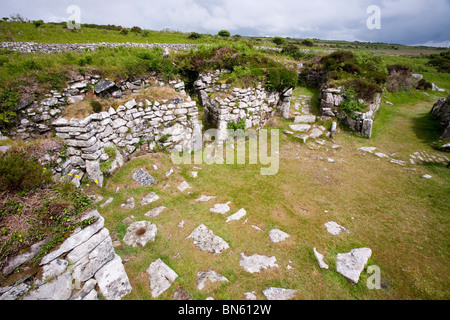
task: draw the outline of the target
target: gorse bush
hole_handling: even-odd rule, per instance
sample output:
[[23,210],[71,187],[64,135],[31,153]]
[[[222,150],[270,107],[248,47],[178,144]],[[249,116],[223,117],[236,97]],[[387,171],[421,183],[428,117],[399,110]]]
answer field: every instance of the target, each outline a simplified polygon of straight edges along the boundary
[[10,91],[11,90],[4,89],[0,94],[0,125],[5,122],[9,122],[9,117],[13,117],[16,116],[15,109],[17,107],[19,98],[20,98],[19,93]]
[[42,166],[32,159],[26,158],[26,154],[16,153],[12,153],[0,158],[0,191],[6,191],[13,192],[26,190],[30,190],[35,188],[42,187],[52,182],[52,174],[50,170],[45,170]]
[[443,72],[450,73],[450,50],[438,54],[434,54],[430,56],[429,65],[436,67],[438,71]]

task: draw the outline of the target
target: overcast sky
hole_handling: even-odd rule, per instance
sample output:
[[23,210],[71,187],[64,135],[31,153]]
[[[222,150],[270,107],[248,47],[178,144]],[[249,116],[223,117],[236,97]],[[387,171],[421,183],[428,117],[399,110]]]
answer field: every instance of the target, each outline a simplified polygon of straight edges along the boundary
[[[82,23],[113,24],[128,27],[137,26],[153,30],[161,30],[165,28],[182,31],[216,34],[219,30],[226,29],[232,33],[247,36],[286,36],[296,38],[317,38],[331,40],[339,40],[381,42],[408,44],[441,44],[450,47],[450,0],[282,0],[157,0],[0,0],[0,13],[3,17],[18,13],[31,20],[58,21],[66,21],[72,15],[66,12],[69,5],[77,5],[80,9]],[[366,9],[372,5],[377,5],[381,10],[381,29],[367,29],[367,21],[371,15]]]

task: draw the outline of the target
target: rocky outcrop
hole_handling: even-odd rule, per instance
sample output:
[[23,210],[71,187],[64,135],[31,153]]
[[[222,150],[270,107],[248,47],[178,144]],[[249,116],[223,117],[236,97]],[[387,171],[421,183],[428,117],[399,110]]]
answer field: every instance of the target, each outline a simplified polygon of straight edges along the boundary
[[435,118],[439,120],[441,123],[441,129],[443,132],[441,138],[445,140],[450,141],[450,95],[447,99],[443,98],[441,98],[436,102],[431,111]]
[[245,128],[264,126],[269,119],[274,116],[277,111],[285,118],[289,117],[289,111],[292,94],[292,90],[288,89],[282,93],[278,92],[267,92],[260,83],[256,88],[233,88],[228,84],[219,84],[220,75],[229,71],[223,70],[218,70],[214,73],[201,74],[199,78],[194,84],[195,91],[199,98],[200,103],[205,109],[205,118],[219,130],[219,135],[218,139],[222,140],[226,138],[226,131],[229,123],[233,121],[237,123],[241,121],[245,121]]
[[[33,274],[21,278],[9,287],[0,288],[0,300],[97,300],[100,294],[107,300],[119,300],[131,292],[132,288],[120,257],[115,253],[109,231],[104,226],[104,218],[95,210],[85,214],[81,221],[92,219],[93,223],[83,229],[79,227],[56,249],[44,256],[41,260],[38,269]],[[20,260],[23,264],[31,259],[32,255],[27,254],[26,261],[17,257],[11,260],[14,261]],[[39,247],[44,244],[40,243],[32,247]],[[2,271],[8,273],[10,269],[6,268]],[[15,265],[16,269],[21,265]]]
[[320,108],[321,115],[325,117],[336,117],[340,119],[352,130],[364,137],[371,138],[373,127],[373,121],[380,105],[381,99],[381,94],[377,95],[373,103],[369,104],[365,112],[355,112],[351,115],[348,115],[341,111],[340,112],[339,106],[345,101],[344,93],[342,88],[329,88],[325,87],[321,92],[320,99],[321,99]]

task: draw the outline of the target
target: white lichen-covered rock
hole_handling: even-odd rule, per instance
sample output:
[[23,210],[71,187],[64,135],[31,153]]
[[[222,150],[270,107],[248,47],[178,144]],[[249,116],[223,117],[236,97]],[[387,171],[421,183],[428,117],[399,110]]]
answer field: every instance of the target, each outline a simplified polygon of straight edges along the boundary
[[232,202],[228,202],[224,204],[216,204],[213,206],[215,207],[210,209],[210,212],[221,214],[223,214],[227,213],[230,209],[229,204]]
[[213,253],[218,254],[225,250],[229,248],[229,244],[220,237],[216,235],[209,229],[206,226],[202,224],[193,231],[187,238],[188,239],[192,238],[195,246],[203,251],[207,251]]
[[154,178],[146,171],[145,170],[141,168],[142,169],[138,169],[133,175],[133,179],[139,184],[143,186],[150,186],[154,184],[155,182]]
[[115,255],[115,258],[102,267],[95,275],[95,279],[101,292],[107,300],[120,300],[132,291],[132,288],[127,275],[124,267],[122,263],[122,259],[117,255]]
[[155,224],[153,224],[148,221],[139,221],[131,224],[128,228],[125,236],[123,240],[126,244],[135,247],[139,246],[144,247],[149,242],[154,242],[156,237],[157,232],[157,228]]
[[297,292],[297,290],[288,289],[271,287],[267,287],[264,291],[263,289],[263,294],[265,295],[268,300],[289,300],[293,298]]
[[358,249],[352,249],[349,253],[337,254],[336,259],[336,268],[337,272],[341,274],[353,283],[355,284],[359,282],[360,275],[372,254],[372,250],[368,248],[360,248]]
[[159,197],[155,192],[151,192],[151,193],[145,196],[144,197],[141,202],[141,205],[144,206],[157,201],[158,199],[159,201]]
[[151,210],[144,215],[147,217],[156,217],[160,215],[166,208],[165,206],[160,206]]
[[247,214],[245,209],[241,208],[239,211],[232,215],[227,218],[226,223],[233,221],[237,221],[244,217]]
[[277,243],[285,241],[286,239],[290,237],[290,235],[278,229],[273,229],[269,232],[269,236],[271,240],[273,243]]
[[342,232],[349,233],[349,230],[333,221],[331,221],[324,224],[328,232],[333,235],[338,235]]
[[150,264],[150,265],[146,271],[149,275],[150,284],[150,288],[152,292],[152,297],[157,298],[168,289],[178,276],[177,274],[160,259]]
[[276,264],[276,258],[274,257],[269,257],[261,255],[256,254],[251,256],[247,256],[243,253],[241,253],[239,265],[245,270],[248,272],[253,273],[257,273],[264,269],[280,267]]
[[212,270],[207,270],[209,271],[202,272],[198,272],[197,275],[197,286],[198,290],[202,290],[206,285],[206,281],[217,282],[221,281],[225,282],[229,282],[229,280],[225,277]]
[[185,181],[184,181],[177,187],[179,191],[184,192],[186,190],[191,188],[189,184]]
[[318,262],[320,268],[325,269],[329,269],[329,267],[324,261],[324,256],[316,250],[316,248],[313,249],[314,253],[314,254]]

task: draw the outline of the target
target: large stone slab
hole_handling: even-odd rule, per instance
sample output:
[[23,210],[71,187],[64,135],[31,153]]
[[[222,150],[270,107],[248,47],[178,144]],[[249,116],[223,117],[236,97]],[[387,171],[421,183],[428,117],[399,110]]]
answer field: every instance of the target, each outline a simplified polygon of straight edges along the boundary
[[298,132],[306,132],[310,130],[311,126],[312,125],[306,124],[297,124],[295,125],[291,125],[289,126],[291,130]]
[[265,295],[268,300],[289,300],[293,298],[297,292],[297,290],[288,289],[271,287],[267,287],[264,291],[263,289],[263,294]]
[[251,256],[247,256],[243,253],[241,253],[240,261],[239,263],[242,268],[248,272],[253,273],[259,273],[261,270],[270,268],[274,268],[279,267],[276,263],[276,258],[274,257],[269,257],[261,255],[256,254]]
[[224,204],[216,204],[213,206],[215,207],[210,209],[210,212],[221,214],[223,214],[227,213],[230,209],[229,204],[232,202],[228,202]]
[[237,221],[244,217],[246,214],[246,210],[242,208],[239,211],[232,215],[227,218],[226,223],[233,221]]
[[178,276],[177,274],[160,259],[152,263],[146,271],[149,274],[150,286],[152,293],[152,298],[157,298],[168,289]]
[[349,253],[337,254],[336,259],[336,266],[337,272],[341,274],[349,280],[354,284],[358,283],[360,275],[372,254],[372,250],[368,248],[360,248],[358,249],[352,249]]
[[149,241],[154,242],[156,237],[157,232],[157,228],[155,224],[153,224],[148,221],[139,221],[131,224],[128,228],[125,236],[123,240],[126,244],[135,247],[139,246],[144,247]]
[[159,197],[155,192],[151,192],[151,193],[145,196],[144,197],[141,202],[141,205],[144,206],[157,201],[158,199],[159,201]]
[[127,275],[120,256],[116,255],[115,254],[115,258],[102,267],[95,275],[95,279],[102,293],[107,300],[120,300],[132,291],[132,288]]
[[349,230],[333,221],[331,221],[324,224],[328,232],[333,235],[338,235],[342,232],[349,233]]
[[150,186],[154,184],[155,182],[154,178],[146,171],[142,168],[138,170],[133,174],[133,179],[138,183],[143,186]]
[[68,252],[81,244],[85,242],[89,239],[100,230],[104,227],[104,218],[100,216],[97,210],[93,210],[84,217],[95,217],[99,219],[96,222],[77,232],[70,236],[57,250],[53,251],[44,257],[41,261],[40,265],[44,265],[48,263],[57,258],[63,254]]
[[197,275],[197,286],[198,290],[202,290],[206,285],[207,280],[208,281],[215,282],[221,281],[228,282],[230,281],[225,277],[212,270],[207,270],[209,271],[202,272],[198,272]]
[[299,116],[295,117],[294,123],[298,124],[301,123],[312,123],[316,122],[316,116],[312,115],[301,115],[303,116]]
[[271,240],[273,243],[277,243],[285,241],[286,239],[290,237],[290,235],[278,229],[273,229],[269,232],[269,236]]
[[229,244],[220,237],[215,235],[212,231],[202,224],[193,231],[187,238],[188,239],[192,238],[195,246],[199,248],[199,249],[203,251],[207,251],[216,254],[218,254],[225,250],[229,248]]

